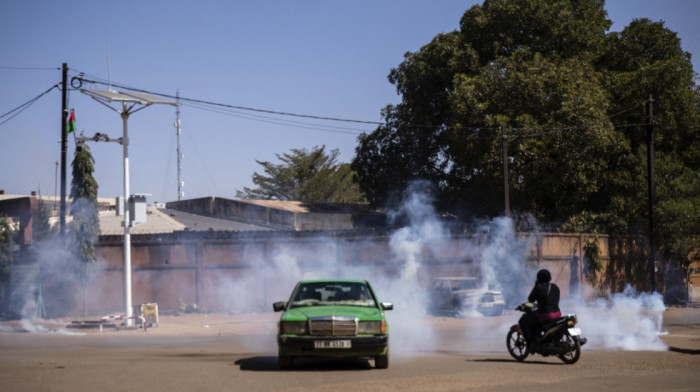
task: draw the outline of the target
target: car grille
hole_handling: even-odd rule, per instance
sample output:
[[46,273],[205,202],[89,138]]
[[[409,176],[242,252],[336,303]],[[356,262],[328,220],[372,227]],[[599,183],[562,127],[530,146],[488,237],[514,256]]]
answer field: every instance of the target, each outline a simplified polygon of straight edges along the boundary
[[356,335],[357,327],[358,322],[356,318],[342,317],[325,317],[321,318],[315,318],[309,319],[309,330],[311,335],[336,336],[343,336]]
[[494,295],[491,293],[485,293],[481,298],[481,302],[494,302]]

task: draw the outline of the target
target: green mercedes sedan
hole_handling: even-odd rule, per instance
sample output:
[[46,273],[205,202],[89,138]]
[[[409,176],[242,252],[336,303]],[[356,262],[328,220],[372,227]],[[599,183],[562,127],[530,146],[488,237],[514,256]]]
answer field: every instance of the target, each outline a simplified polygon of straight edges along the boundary
[[273,304],[274,311],[283,311],[280,319],[277,340],[279,351],[279,368],[284,369],[292,368],[294,357],[375,357],[375,368],[387,368],[389,364],[389,330],[384,311],[393,309],[392,303],[380,303],[369,282],[356,280],[311,280],[299,282],[287,302],[277,302]]

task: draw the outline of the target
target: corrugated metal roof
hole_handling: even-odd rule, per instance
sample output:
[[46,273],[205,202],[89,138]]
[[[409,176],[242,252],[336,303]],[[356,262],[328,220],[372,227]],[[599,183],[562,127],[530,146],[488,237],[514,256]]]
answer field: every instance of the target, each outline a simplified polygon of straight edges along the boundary
[[[130,234],[144,234],[171,233],[177,231],[181,231],[186,229],[185,225],[171,218],[154,207],[147,207],[147,221],[140,225],[131,228]],[[115,211],[100,211],[100,227],[102,235],[110,235],[123,234],[124,230],[122,225],[124,217],[116,215]]]
[[[147,221],[140,225],[131,228],[130,234],[153,234],[172,233],[178,231],[250,231],[273,230],[272,228],[229,219],[223,219],[206,216],[173,210],[164,209],[160,209],[153,206],[148,206],[147,211]],[[118,235],[123,234],[123,216],[117,216],[114,211],[104,211],[100,213],[100,226],[102,235]]]
[[299,201],[291,201],[269,200],[249,200],[239,200],[239,202],[247,203],[265,207],[273,208],[293,212],[300,212],[305,213],[310,212],[308,207],[303,203]]
[[[115,203],[115,198],[97,198],[97,204],[103,206],[114,207]],[[39,196],[33,196],[38,199],[47,202],[57,203],[60,201],[60,197],[52,196],[43,195]],[[13,199],[22,198],[33,197],[26,195],[16,195],[4,194],[0,196],[0,201],[5,200],[9,200]],[[67,204],[70,204],[72,201],[71,197],[66,199]]]
[[278,229],[246,222],[232,218],[219,218],[163,208],[157,210],[162,214],[166,215],[170,218],[185,226],[185,230],[200,231],[205,231],[209,230],[218,231],[257,231],[278,230]]

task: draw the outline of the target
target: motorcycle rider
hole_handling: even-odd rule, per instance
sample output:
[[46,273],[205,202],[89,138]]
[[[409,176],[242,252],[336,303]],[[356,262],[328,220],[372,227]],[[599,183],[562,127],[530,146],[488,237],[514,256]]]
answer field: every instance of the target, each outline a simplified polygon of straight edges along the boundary
[[557,285],[551,282],[551,273],[546,269],[541,269],[537,274],[537,278],[534,286],[528,297],[528,301],[532,303],[537,303],[537,311],[525,313],[519,320],[519,325],[524,335],[529,351],[534,352],[538,350],[538,343],[536,337],[542,326],[551,321],[561,317],[561,312],[559,308],[560,291]]

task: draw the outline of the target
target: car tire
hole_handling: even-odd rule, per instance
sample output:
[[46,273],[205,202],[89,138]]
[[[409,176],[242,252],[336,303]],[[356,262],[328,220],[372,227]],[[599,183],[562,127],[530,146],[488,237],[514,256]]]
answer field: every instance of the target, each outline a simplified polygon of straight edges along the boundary
[[452,309],[452,313],[455,318],[464,318],[465,314],[464,315],[463,303],[460,301],[457,300],[453,301]]
[[389,367],[389,351],[388,346],[386,352],[384,355],[376,356],[375,359],[375,368],[380,369],[385,369]]
[[501,309],[494,310],[492,309],[488,311],[483,311],[481,312],[484,316],[489,317],[497,317],[502,315],[503,314],[503,310]]
[[278,365],[280,370],[284,370],[291,369],[293,365],[293,358],[290,356],[279,355],[278,358]]

